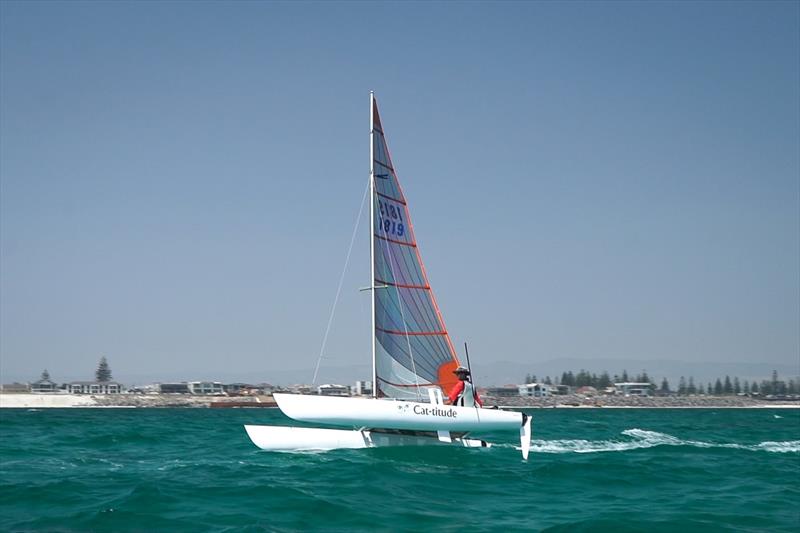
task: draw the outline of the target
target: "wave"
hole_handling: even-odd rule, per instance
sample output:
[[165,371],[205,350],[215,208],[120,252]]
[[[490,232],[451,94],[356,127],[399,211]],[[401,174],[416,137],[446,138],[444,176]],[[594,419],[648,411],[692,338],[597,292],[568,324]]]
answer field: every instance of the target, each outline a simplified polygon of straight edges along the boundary
[[531,451],[537,453],[593,453],[626,451],[664,446],[685,446],[703,448],[726,448],[753,451],[764,451],[774,453],[795,453],[800,452],[800,440],[779,442],[767,441],[752,445],[729,443],[718,443],[681,439],[677,437],[663,433],[635,428],[622,431],[621,435],[628,437],[632,440],[610,440],[592,441],[580,439],[570,440],[531,440]]

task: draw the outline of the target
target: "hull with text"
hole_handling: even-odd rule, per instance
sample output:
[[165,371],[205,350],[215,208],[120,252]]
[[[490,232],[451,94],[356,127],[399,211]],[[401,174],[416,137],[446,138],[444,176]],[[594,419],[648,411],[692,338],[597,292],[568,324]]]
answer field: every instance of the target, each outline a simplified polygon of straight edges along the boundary
[[404,430],[465,432],[475,431],[519,430],[526,418],[521,412],[433,404],[400,400],[341,397],[330,397],[276,393],[274,397],[282,412],[291,418],[300,421],[357,428],[380,428]]

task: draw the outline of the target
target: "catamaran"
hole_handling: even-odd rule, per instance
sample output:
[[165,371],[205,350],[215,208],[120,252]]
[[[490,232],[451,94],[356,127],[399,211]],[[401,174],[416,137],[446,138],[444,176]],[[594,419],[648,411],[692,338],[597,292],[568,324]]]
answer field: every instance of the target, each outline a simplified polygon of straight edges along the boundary
[[245,430],[255,445],[265,450],[284,451],[419,445],[451,445],[469,447],[489,447],[489,443],[468,436],[473,431],[519,430],[522,455],[527,459],[531,435],[531,418],[522,412],[445,404],[442,391],[449,391],[458,381],[454,371],[460,364],[426,274],[411,221],[408,206],[391,159],[375,96],[370,92],[370,174],[369,178],[370,222],[371,301],[373,398],[333,397],[275,393],[274,398],[283,414],[297,421],[343,427],[348,429],[255,425],[246,425]]

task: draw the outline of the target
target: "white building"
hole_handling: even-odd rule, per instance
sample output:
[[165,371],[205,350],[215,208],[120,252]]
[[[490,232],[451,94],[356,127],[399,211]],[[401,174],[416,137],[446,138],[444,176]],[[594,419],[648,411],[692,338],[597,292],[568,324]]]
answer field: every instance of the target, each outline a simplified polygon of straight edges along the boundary
[[360,380],[355,382],[355,386],[353,390],[355,395],[363,396],[372,394],[372,381],[367,381]]
[[520,385],[518,388],[520,396],[535,397],[548,397],[553,393],[554,386],[541,383],[530,383],[528,384]]
[[337,396],[350,396],[350,389],[347,385],[329,384],[323,384],[318,387],[318,395]]
[[624,382],[620,383],[615,383],[614,386],[617,394],[621,394],[625,396],[651,396],[655,387],[652,383],[644,382],[645,383],[629,382]]
[[199,381],[195,382],[189,382],[188,387],[191,394],[200,395],[222,395],[224,392],[223,386],[221,382],[210,382]]
[[67,393],[75,394],[118,394],[122,392],[122,385],[116,382],[78,381],[66,384]]

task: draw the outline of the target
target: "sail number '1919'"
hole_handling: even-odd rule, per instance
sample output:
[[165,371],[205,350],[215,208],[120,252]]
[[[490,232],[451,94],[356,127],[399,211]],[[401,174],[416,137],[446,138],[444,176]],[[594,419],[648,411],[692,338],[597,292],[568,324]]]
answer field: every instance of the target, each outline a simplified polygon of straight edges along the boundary
[[399,207],[379,199],[378,201],[380,212],[378,219],[378,224],[380,231],[383,235],[392,235],[398,237],[403,237],[406,230],[402,216],[402,209]]

